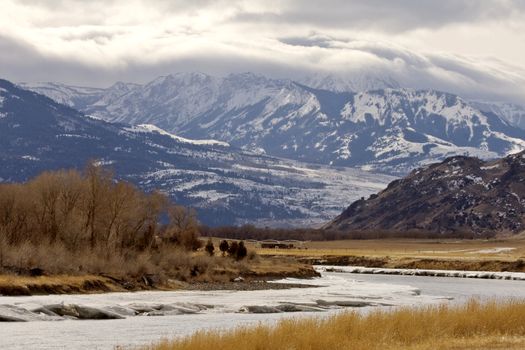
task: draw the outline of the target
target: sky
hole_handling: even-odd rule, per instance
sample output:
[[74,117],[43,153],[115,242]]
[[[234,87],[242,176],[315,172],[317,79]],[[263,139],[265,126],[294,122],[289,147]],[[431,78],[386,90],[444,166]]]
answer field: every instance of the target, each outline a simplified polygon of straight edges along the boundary
[[278,78],[298,79],[306,75],[329,74],[346,79],[369,75],[394,79],[406,87],[438,89],[458,93],[470,98],[514,101],[525,105],[525,0],[324,0],[320,1],[292,0],[277,1],[167,0],[0,0],[0,77],[17,82],[55,81],[84,86],[108,86],[117,81],[145,83],[158,76],[179,72],[196,71],[217,75],[248,71]]

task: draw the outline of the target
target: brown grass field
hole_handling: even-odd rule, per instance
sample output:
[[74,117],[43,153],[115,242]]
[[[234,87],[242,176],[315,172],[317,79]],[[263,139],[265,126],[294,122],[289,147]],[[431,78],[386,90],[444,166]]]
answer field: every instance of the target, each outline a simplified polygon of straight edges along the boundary
[[494,259],[505,260],[525,259],[525,239],[514,239],[484,240],[453,240],[449,239],[441,240],[405,239],[363,240],[319,241],[305,242],[302,249],[264,249],[256,248],[257,254],[262,255],[320,256],[357,256],[380,257],[388,256],[398,258],[442,258],[475,260],[480,259],[490,260]]
[[317,264],[321,263],[331,265],[348,265],[385,268],[402,268],[448,270],[499,271],[525,272],[525,239],[519,238],[483,240],[436,240],[404,239],[366,240],[355,240],[312,242],[305,242],[300,249],[266,249],[254,248],[260,256],[284,256],[293,257],[299,261]]
[[[428,269],[484,271],[502,271],[525,272],[525,235],[520,235],[512,238],[498,239],[459,240],[455,239],[398,239],[364,240],[312,241],[298,243],[294,242],[295,248],[289,249],[276,249],[260,248],[259,244],[247,242],[246,247],[261,257],[287,257],[303,263],[337,265],[350,265],[385,268],[405,268]],[[213,238],[214,245],[218,246],[221,239]]]
[[360,350],[399,350],[403,349],[416,350],[454,350],[465,349],[474,350],[505,349],[516,350],[525,348],[525,302],[511,301],[503,303],[492,302],[481,304],[474,300],[464,305],[455,307],[439,306],[381,311],[375,311],[367,315],[350,312],[326,318],[295,319],[282,321],[275,326],[260,325],[252,328],[239,328],[229,332],[211,331],[198,332],[190,337],[163,342],[143,348],[145,350],[271,350],[341,350],[345,349]]

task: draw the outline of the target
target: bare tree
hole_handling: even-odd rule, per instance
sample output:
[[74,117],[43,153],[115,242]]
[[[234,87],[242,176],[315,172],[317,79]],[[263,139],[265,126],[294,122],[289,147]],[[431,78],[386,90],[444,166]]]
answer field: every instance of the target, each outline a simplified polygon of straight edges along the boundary
[[201,245],[199,238],[198,240],[199,235],[198,222],[196,218],[196,214],[194,210],[180,206],[175,205],[168,207],[168,212],[170,223],[167,229],[167,236],[170,241],[186,248],[187,249],[198,249]]

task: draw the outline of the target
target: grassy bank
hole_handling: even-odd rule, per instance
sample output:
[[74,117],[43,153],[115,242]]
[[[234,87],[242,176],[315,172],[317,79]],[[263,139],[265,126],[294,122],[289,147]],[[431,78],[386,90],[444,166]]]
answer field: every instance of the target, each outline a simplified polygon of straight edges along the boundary
[[262,325],[252,328],[240,328],[230,332],[204,331],[180,340],[167,341],[143,348],[150,350],[219,350],[238,349],[278,350],[299,349],[303,350],[340,349],[371,350],[380,349],[396,350],[405,349],[419,350],[442,349],[525,349],[525,302],[488,303],[484,304],[473,301],[465,305],[457,307],[438,306],[415,309],[408,308],[395,311],[376,311],[366,315],[351,312],[325,319],[316,318],[281,321],[276,327]]
[[42,294],[68,294],[104,292],[114,292],[126,290],[124,288],[110,279],[105,277],[88,275],[84,276],[69,276],[65,275],[30,277],[26,276],[0,275],[0,295],[16,296]]
[[[212,289],[216,285],[222,288],[226,287],[241,289],[250,289],[250,282],[286,277],[305,278],[318,276],[311,265],[305,264],[290,258],[277,258],[265,257],[242,261],[236,261],[228,257],[216,256],[212,257],[197,253],[192,256],[178,253],[172,258],[163,258],[167,266],[157,266],[154,261],[145,260],[139,269],[128,268],[126,273],[122,273],[122,269],[117,266],[113,268],[101,266],[97,274],[89,274],[72,271],[68,274],[60,273],[38,276],[21,275],[10,273],[0,274],[0,295],[12,296],[44,294],[73,294],[129,291],[193,289],[195,284],[198,288]],[[243,277],[244,282],[240,283],[236,282],[234,286],[229,285],[236,277]],[[51,266],[44,265],[48,271],[53,271]],[[260,283],[255,283],[259,289],[264,286]]]

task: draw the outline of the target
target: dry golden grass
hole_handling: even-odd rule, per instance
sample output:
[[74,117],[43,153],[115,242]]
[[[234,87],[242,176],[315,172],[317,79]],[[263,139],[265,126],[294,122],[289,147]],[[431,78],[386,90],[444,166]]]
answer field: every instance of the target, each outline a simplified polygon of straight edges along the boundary
[[[35,260],[46,270],[56,274],[34,277],[6,273],[2,275],[0,269],[0,295],[64,294],[69,293],[91,293],[149,289],[166,290],[175,290],[183,288],[189,283],[196,282],[228,282],[239,276],[258,279],[265,278],[306,277],[317,276],[311,265],[301,263],[292,258],[284,257],[280,258],[270,257],[260,258],[256,256],[239,261],[228,257],[217,256],[211,257],[201,252],[188,253],[182,252],[176,252],[170,255],[164,253],[157,260],[133,261],[123,269],[118,264],[107,266],[108,261],[102,261],[97,270],[104,272],[103,267],[109,272],[102,275],[89,274],[89,272],[69,271],[65,273],[57,273],[61,268],[55,265],[63,261],[72,261],[67,257],[56,258],[52,265],[46,263],[50,260],[46,257]],[[141,274],[159,272],[159,278],[153,286],[145,284]],[[190,268],[198,268],[198,272],[192,277]],[[95,269],[90,267],[87,271]]]
[[[487,240],[453,240],[449,239],[441,240],[405,239],[386,239],[384,240],[350,240],[306,242],[303,246],[308,249],[257,249],[258,255],[282,255],[305,256],[361,256],[378,257],[389,256],[395,258],[441,258],[475,260],[514,260],[525,257],[525,239]],[[501,251],[494,250],[498,248],[513,248]]]
[[11,295],[22,295],[58,293],[76,293],[99,292],[114,292],[124,290],[107,278],[99,276],[86,275],[82,276],[72,276],[66,275],[46,276],[32,277],[26,276],[4,275],[0,275],[0,294]]
[[312,271],[312,267],[309,265],[300,263],[293,259],[287,258],[262,258],[255,262],[250,264],[249,269],[255,276],[280,276],[284,277],[289,276],[294,276],[298,277],[302,275],[309,277],[313,276]]
[[510,301],[505,303],[492,302],[484,304],[472,300],[465,305],[457,307],[441,306],[426,307],[417,309],[409,308],[392,311],[376,311],[367,315],[351,312],[326,318],[284,320],[274,327],[262,325],[252,328],[241,328],[228,332],[208,331],[198,332],[191,337],[170,341],[166,341],[143,348],[151,350],[253,350],[320,350],[325,349],[336,350],[340,349],[367,350],[383,349],[392,350],[410,349],[414,350],[449,349],[525,349],[525,302]]

